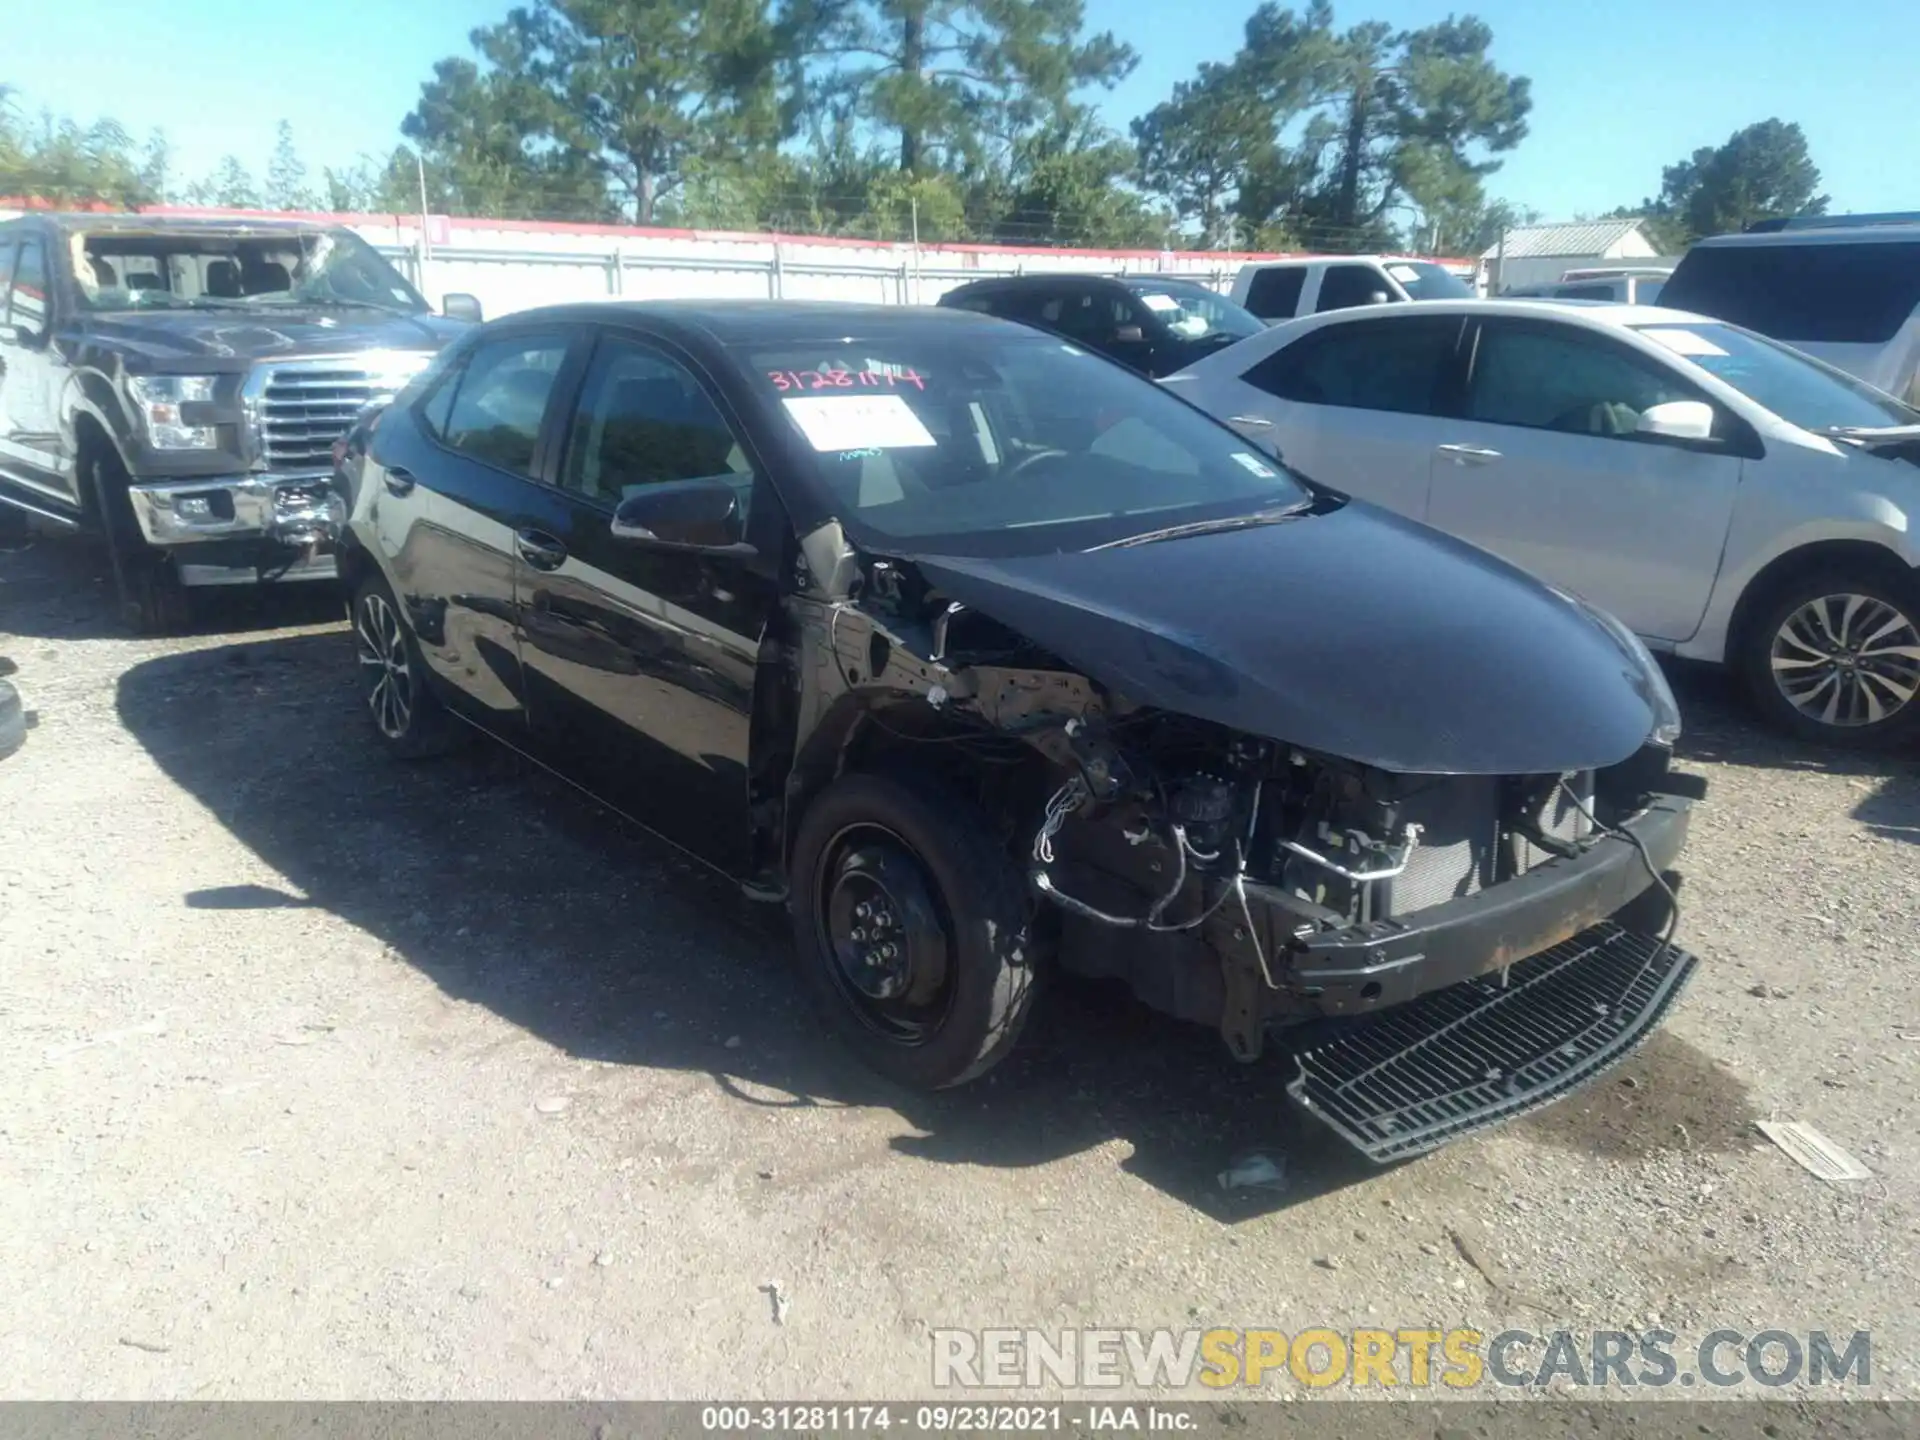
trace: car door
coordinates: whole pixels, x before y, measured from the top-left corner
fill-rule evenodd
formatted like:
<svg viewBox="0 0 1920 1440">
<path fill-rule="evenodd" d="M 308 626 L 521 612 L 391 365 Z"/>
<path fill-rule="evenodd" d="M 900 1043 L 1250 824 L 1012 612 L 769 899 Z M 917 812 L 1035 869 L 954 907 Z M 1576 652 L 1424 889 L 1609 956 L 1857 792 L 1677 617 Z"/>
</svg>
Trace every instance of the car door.
<svg viewBox="0 0 1920 1440">
<path fill-rule="evenodd" d="M 57 415 L 61 369 L 52 342 L 56 288 L 50 275 L 48 250 L 41 235 L 27 231 L 11 249 L 10 278 L 0 293 L 0 466 L 12 480 L 71 504 L 78 504 L 72 466 L 63 460 Z"/>
<path fill-rule="evenodd" d="M 748 863 L 748 762 L 753 690 L 761 640 L 775 603 L 777 542 L 750 556 L 645 547 L 613 538 L 611 524 L 618 502 L 643 486 L 721 476 L 735 487 L 750 535 L 779 535 L 786 523 L 741 427 L 695 363 L 664 343 L 635 333 L 607 329 L 596 342 L 556 454 L 518 553 L 520 640 L 536 754 L 635 820 L 731 874 L 744 873 Z"/>
<path fill-rule="evenodd" d="M 1467 539 L 1608 610 L 1641 635 L 1676 642 L 1693 635 L 1710 595 L 1734 508 L 1743 462 L 1726 441 L 1684 442 L 1636 434 L 1638 415 L 1653 405 L 1676 400 L 1710 401 L 1682 373 L 1593 330 L 1544 320 L 1499 318 L 1478 321 L 1460 419 L 1445 422 L 1434 468 L 1428 518 L 1434 526 Z M 1738 422 L 1717 407 L 1716 433 L 1731 436 Z"/>
<path fill-rule="evenodd" d="M 1393 314 L 1370 316 L 1313 330 L 1246 368 L 1221 417 L 1249 439 L 1271 446 L 1290 467 L 1310 479 L 1420 520 L 1426 517 L 1432 458 L 1464 322 L 1458 315 Z"/>
<path fill-rule="evenodd" d="M 500 333 L 468 348 L 415 405 L 375 430 L 363 517 L 355 527 L 374 547 L 420 642 L 423 657 L 449 703 L 511 744 L 527 744 L 527 717 L 514 609 L 517 532 L 526 528 L 540 490 L 535 477 L 561 417 L 547 415 L 572 344 L 585 344 L 585 331 L 546 327 Z"/>
</svg>

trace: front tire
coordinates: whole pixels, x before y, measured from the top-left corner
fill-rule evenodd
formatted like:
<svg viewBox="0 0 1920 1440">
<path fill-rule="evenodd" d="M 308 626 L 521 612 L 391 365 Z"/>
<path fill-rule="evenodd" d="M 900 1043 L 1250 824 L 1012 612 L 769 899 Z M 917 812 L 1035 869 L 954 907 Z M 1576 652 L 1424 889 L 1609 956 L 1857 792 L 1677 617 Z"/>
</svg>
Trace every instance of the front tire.
<svg viewBox="0 0 1920 1440">
<path fill-rule="evenodd" d="M 1019 875 L 976 807 L 931 785 L 891 776 L 856 774 L 838 780 L 814 801 L 801 822 L 791 869 L 791 913 L 804 979 L 818 1010 L 863 1062 L 892 1080 L 921 1090 L 960 1085 L 987 1072 L 1011 1050 L 1033 1006 L 1037 980 L 1029 932 L 1029 905 Z"/>
<path fill-rule="evenodd" d="M 1777 728 L 1807 739 L 1858 748 L 1898 743 L 1920 733 L 1920 588 L 1907 578 L 1867 571 L 1829 569 L 1811 572 L 1786 582 L 1756 611 L 1741 640 L 1739 668 L 1759 711 Z"/>
<path fill-rule="evenodd" d="M 362 691 L 370 717 L 385 749 L 399 759 L 414 760 L 440 755 L 452 747 L 451 721 L 427 683 L 425 666 L 413 634 L 403 620 L 399 606 L 385 580 L 376 573 L 364 578 L 353 594 L 351 618 Z"/>
<path fill-rule="evenodd" d="M 173 635 L 189 629 L 194 618 L 191 592 L 182 584 L 172 557 L 149 546 L 136 520 L 128 491 L 131 478 L 115 454 L 95 446 L 90 467 L 93 502 L 105 536 L 123 623 L 136 634 L 154 636 Z"/>
</svg>

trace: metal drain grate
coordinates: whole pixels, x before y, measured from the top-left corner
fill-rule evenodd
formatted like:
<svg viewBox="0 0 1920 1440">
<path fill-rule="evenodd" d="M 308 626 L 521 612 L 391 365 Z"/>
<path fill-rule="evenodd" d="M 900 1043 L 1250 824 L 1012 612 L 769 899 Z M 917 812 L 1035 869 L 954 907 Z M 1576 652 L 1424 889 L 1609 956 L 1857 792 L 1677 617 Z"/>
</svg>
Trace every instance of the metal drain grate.
<svg viewBox="0 0 1920 1440">
<path fill-rule="evenodd" d="M 1554 1101 L 1616 1063 L 1643 1042 L 1687 983 L 1698 960 L 1686 952 L 1605 923 L 1511 967 L 1504 982 L 1498 972 L 1453 986 L 1375 1015 L 1296 1055 L 1300 1070 L 1288 1093 L 1377 1164 L 1405 1158 Z"/>
</svg>

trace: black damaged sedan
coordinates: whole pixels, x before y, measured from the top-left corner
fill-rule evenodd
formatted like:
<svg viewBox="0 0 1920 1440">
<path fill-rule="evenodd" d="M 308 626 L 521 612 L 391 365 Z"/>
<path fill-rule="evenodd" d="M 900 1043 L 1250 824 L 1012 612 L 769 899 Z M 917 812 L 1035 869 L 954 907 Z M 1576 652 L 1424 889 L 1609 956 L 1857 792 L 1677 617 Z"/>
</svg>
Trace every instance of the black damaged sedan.
<svg viewBox="0 0 1920 1440">
<path fill-rule="evenodd" d="M 1655 1026 L 1696 963 L 1671 943 L 1676 860 L 1697 786 L 1668 767 L 1679 718 L 1661 673 L 1629 631 L 1488 555 L 1306 481 L 1179 399 L 1062 339 L 962 311 L 743 302 L 600 305 L 529 311 L 475 330 L 351 437 L 338 468 L 352 516 L 339 545 L 369 713 L 393 753 L 424 756 L 470 726 L 516 748 L 791 913 L 800 966 L 825 1018 L 870 1065 L 901 1082 L 938 1088 L 976 1078 L 1009 1052 L 1049 970 L 1124 978 L 1147 1004 L 1217 1029 L 1243 1061 L 1276 1034 L 1295 1057 L 1291 1094 L 1371 1157 L 1391 1160 L 1558 1097 L 1621 1058 Z"/>
</svg>

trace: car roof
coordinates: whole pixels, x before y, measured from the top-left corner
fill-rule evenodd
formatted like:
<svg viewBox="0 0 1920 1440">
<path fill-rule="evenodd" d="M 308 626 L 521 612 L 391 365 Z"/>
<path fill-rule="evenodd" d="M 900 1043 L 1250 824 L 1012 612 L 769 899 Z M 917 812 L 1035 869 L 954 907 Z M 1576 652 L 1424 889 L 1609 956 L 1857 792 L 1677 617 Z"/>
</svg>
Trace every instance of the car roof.
<svg viewBox="0 0 1920 1440">
<path fill-rule="evenodd" d="M 11 224 L 21 221 L 36 221 L 66 233 L 125 231 L 161 234 L 203 234 L 210 235 L 294 233 L 310 233 L 340 228 L 324 222 L 272 218 L 191 216 L 187 217 L 131 213 L 109 213 L 34 211 L 21 214 L 4 223 Z"/>
<path fill-rule="evenodd" d="M 1317 329 L 1340 323 L 1363 323 L 1391 317 L 1416 318 L 1439 316 L 1527 316 L 1615 328 L 1628 328 L 1654 324 L 1723 324 L 1711 317 L 1655 305 L 1625 304 L 1593 300 L 1523 297 L 1504 297 L 1487 299 L 1457 299 L 1356 307 L 1302 317 L 1283 323 L 1283 328 Z"/>
<path fill-rule="evenodd" d="M 778 343 L 878 339 L 916 334 L 931 328 L 955 332 L 965 328 L 993 328 L 1028 336 L 1034 333 L 1027 327 L 975 312 L 937 307 L 812 301 L 716 300 L 689 301 L 584 302 L 522 311 L 500 318 L 499 324 L 556 320 L 572 323 L 618 323 L 622 317 L 666 330 L 699 335 L 725 347 L 744 342 Z"/>
<path fill-rule="evenodd" d="M 1297 256 L 1247 262 L 1240 268 L 1244 271 L 1277 268 L 1293 268 L 1311 265 L 1337 263 L 1414 264 L 1436 264 L 1425 257 L 1374 253 L 1364 254 L 1336 254 Z"/>
<path fill-rule="evenodd" d="M 1136 278 L 1153 278 L 1149 277 L 1119 276 L 1099 272 L 1050 271 L 1013 275 L 987 276 L 955 287 L 946 294 L 1001 288 L 1031 288 L 1062 281 L 1122 285 Z"/>
<path fill-rule="evenodd" d="M 1781 246 L 1796 247 L 1812 245 L 1874 243 L 1920 243 L 1920 224 L 1901 223 L 1850 227 L 1793 229 L 1762 232 L 1729 234 L 1707 237 L 1695 242 L 1695 248 L 1725 248 L 1759 246 Z"/>
</svg>

